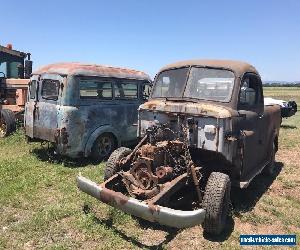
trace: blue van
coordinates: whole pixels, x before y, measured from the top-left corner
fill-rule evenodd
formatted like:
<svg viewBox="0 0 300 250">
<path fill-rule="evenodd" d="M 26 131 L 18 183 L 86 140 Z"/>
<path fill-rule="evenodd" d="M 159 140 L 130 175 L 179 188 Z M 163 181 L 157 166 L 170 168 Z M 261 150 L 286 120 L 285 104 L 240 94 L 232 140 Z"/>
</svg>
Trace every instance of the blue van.
<svg viewBox="0 0 300 250">
<path fill-rule="evenodd" d="M 25 110 L 25 132 L 29 141 L 48 141 L 55 145 L 57 153 L 74 158 L 79 157 L 91 157 L 96 160 L 101 160 L 107 158 L 113 150 L 121 145 L 128 145 L 137 143 L 137 129 L 138 107 L 147 100 L 151 87 L 151 80 L 149 76 L 141 71 L 98 65 L 91 65 L 76 63 L 60 63 L 45 66 L 32 73 Z"/>
</svg>

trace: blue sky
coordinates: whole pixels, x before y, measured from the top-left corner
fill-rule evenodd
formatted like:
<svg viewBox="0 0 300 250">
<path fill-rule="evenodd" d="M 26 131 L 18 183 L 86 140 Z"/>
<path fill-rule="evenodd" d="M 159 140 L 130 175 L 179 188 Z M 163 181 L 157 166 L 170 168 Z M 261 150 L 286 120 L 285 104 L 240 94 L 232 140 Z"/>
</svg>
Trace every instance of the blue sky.
<svg viewBox="0 0 300 250">
<path fill-rule="evenodd" d="M 12 43 L 15 49 L 31 52 L 35 68 L 49 63 L 65 61 L 77 61 L 122 66 L 142 70 L 154 76 L 159 69 L 166 64 L 181 60 L 203 58 L 235 59 L 248 61 L 258 69 L 265 80 L 300 80 L 300 0 L 293 0 L 237 1 L 232 0 L 222 1 L 180 1 L 170 0 L 160 1 L 156 0 L 148 1 L 144 0 L 76 1 L 53 0 L 49 1 L 1 1 L 1 15 L 0 44 Z"/>
</svg>

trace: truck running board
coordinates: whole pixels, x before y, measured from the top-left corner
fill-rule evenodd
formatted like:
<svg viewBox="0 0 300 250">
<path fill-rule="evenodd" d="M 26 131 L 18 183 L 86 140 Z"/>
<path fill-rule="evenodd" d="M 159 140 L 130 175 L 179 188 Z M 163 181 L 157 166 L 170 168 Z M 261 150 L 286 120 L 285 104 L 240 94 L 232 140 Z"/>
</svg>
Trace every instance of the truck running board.
<svg viewBox="0 0 300 250">
<path fill-rule="evenodd" d="M 151 222 L 156 222 L 162 225 L 178 228 L 183 228 L 192 227 L 200 224 L 204 221 L 205 215 L 205 210 L 201 209 L 190 211 L 185 211 L 172 209 L 167 207 L 163 207 L 158 205 L 147 204 L 136 199 L 128 197 L 119 192 L 114 191 L 100 186 L 92 181 L 82 176 L 77 176 L 77 185 L 80 190 L 99 200 L 124 212 Z"/>
</svg>

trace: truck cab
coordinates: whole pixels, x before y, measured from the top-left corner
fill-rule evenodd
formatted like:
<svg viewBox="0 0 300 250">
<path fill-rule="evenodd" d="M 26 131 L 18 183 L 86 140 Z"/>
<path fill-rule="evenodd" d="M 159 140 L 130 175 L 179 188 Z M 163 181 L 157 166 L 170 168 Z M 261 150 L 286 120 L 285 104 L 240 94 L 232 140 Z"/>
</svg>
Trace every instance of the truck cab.
<svg viewBox="0 0 300 250">
<path fill-rule="evenodd" d="M 225 227 L 229 209 L 231 185 L 235 185 L 241 188 L 246 188 L 254 177 L 262 172 L 272 175 L 275 169 L 275 154 L 278 148 L 278 139 L 281 120 L 279 105 L 264 105 L 261 77 L 254 67 L 245 62 L 221 60 L 190 60 L 168 65 L 161 69 L 155 78 L 150 99 L 139 107 L 138 134 L 140 142 L 133 150 L 121 147 L 114 151 L 108 160 L 104 174 L 104 182 L 99 185 L 81 176 L 77 176 L 77 186 L 84 192 L 106 203 L 132 215 L 168 226 L 182 228 L 202 224 L 204 231 L 211 234 L 220 234 Z"/>
<path fill-rule="evenodd" d="M 139 136 L 143 137 L 148 127 L 152 125 L 154 120 L 158 121 L 163 124 L 168 122 L 175 130 L 179 129 L 177 120 L 180 119 L 184 122 L 190 120 L 188 139 L 193 156 L 201 160 L 211 158 L 207 155 L 214 155 L 218 165 L 226 167 L 234 183 L 242 187 L 246 187 L 255 175 L 260 172 L 269 161 L 273 146 L 277 151 L 278 145 L 279 128 L 281 122 L 279 105 L 264 105 L 262 82 L 259 74 L 255 68 L 247 63 L 236 61 L 210 60 L 199 60 L 197 61 L 185 61 L 166 66 L 155 77 L 151 99 L 139 107 Z"/>
</svg>

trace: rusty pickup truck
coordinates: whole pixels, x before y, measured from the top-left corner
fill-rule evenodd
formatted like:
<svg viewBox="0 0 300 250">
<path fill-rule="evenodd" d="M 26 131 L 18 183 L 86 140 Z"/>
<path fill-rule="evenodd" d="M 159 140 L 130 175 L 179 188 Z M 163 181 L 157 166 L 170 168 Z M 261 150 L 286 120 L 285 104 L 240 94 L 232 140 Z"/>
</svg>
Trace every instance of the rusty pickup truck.
<svg viewBox="0 0 300 250">
<path fill-rule="evenodd" d="M 230 203 L 230 192 L 232 184 L 241 188 L 246 188 L 254 177 L 262 172 L 268 175 L 275 174 L 275 154 L 278 149 L 278 140 L 281 117 L 279 105 L 264 105 L 263 89 L 260 76 L 254 67 L 244 62 L 220 60 L 193 60 L 175 63 L 164 67 L 156 76 L 150 100 L 139 107 L 138 134 L 141 139 L 139 143 L 133 150 L 122 147 L 114 151 L 107 162 L 103 183 L 99 185 L 83 176 L 77 176 L 77 184 L 80 190 L 102 201 L 123 211 L 146 220 L 177 228 L 191 227 L 201 223 L 205 232 L 212 234 L 221 234 L 226 224 Z"/>
<path fill-rule="evenodd" d="M 45 66 L 36 71 L 32 75 L 29 86 L 28 97 L 25 110 L 25 127 L 26 135 L 29 141 L 46 141 L 54 144 L 57 153 L 74 158 L 79 157 L 91 157 L 98 161 L 108 157 L 114 149 L 121 145 L 137 144 L 137 122 L 139 105 L 146 101 L 151 83 L 150 77 L 141 71 L 100 65 L 92 65 L 77 63 L 60 63 Z"/>
</svg>

